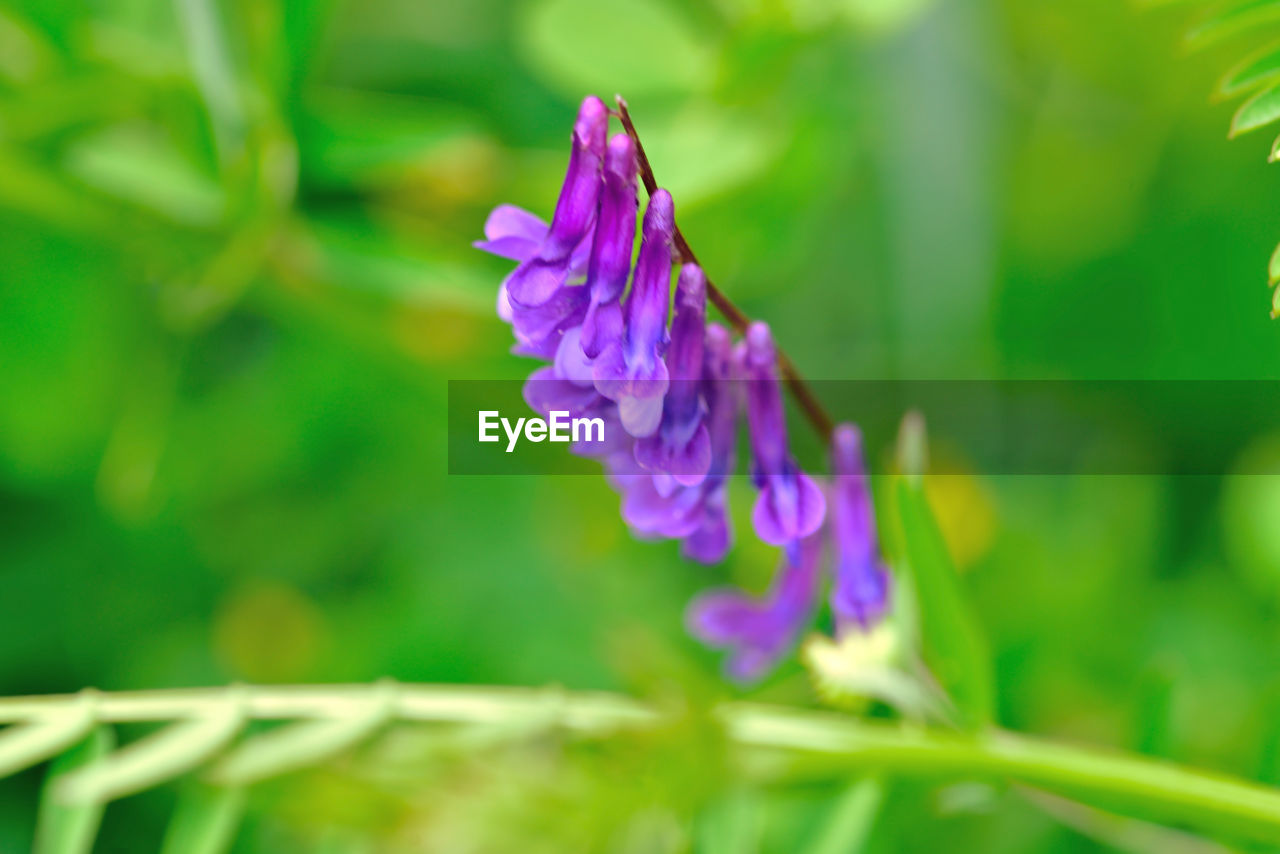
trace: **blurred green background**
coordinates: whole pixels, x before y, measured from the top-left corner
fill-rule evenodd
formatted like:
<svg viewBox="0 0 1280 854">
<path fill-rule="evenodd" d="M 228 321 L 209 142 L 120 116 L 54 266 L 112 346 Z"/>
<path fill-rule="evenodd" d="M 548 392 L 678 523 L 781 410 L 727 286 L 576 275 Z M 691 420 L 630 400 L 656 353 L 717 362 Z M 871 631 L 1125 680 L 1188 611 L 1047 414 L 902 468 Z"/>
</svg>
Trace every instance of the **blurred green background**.
<svg viewBox="0 0 1280 854">
<path fill-rule="evenodd" d="M 602 479 L 577 477 L 450 477 L 445 474 L 445 381 L 523 376 L 492 302 L 508 264 L 470 249 L 491 206 L 509 200 L 548 217 L 562 176 L 573 112 L 584 93 L 626 94 L 660 181 L 674 193 L 681 225 L 715 280 L 752 315 L 763 319 L 812 378 L 1006 377 L 1164 379 L 1279 378 L 1280 336 L 1269 318 L 1264 264 L 1280 232 L 1277 173 L 1264 164 L 1267 140 L 1223 141 L 1229 109 L 1206 98 L 1232 51 L 1182 55 L 1186 14 L 1102 0 L 698 0 L 411 2 L 407 0 L 6 0 L 0 4 L 0 694 L 228 683 L 397 680 L 561 685 L 706 699 L 735 693 L 681 626 L 691 594 L 726 578 L 759 589 L 773 568 L 773 551 L 746 538 L 724 568 L 682 564 L 674 545 L 633 542 Z M 940 480 L 933 496 L 994 651 L 1002 724 L 1050 736 L 1136 750 L 1280 783 L 1280 524 L 1280 488 L 1269 478 L 974 478 Z M 752 792 L 709 770 L 716 748 L 688 732 L 651 744 L 575 754 L 455 758 L 426 776 L 392 785 L 340 769 L 297 776 L 259 792 L 236 851 L 794 851 L 810 843 L 841 792 L 826 786 Z M 902 783 L 889 789 L 869 850 L 1113 851 L 1005 791 Z M 111 806 L 97 851 L 153 851 L 175 797 L 164 789 Z M 40 776 L 27 773 L 0 788 L 0 852 L 28 846 Z M 814 704 L 804 671 L 792 661 L 751 696 Z M 759 816 L 754 848 L 710 843 L 724 814 Z M 1238 450 L 1242 469 L 1280 461 L 1280 435 L 1258 436 Z"/>
</svg>

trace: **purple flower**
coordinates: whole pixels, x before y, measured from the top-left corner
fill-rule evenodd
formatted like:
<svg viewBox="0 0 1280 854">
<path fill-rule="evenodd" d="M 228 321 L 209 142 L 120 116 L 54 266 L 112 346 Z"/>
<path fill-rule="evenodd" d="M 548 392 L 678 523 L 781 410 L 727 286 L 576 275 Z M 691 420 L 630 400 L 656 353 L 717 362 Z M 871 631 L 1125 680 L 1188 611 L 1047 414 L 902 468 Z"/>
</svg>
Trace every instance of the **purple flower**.
<svg viewBox="0 0 1280 854">
<path fill-rule="evenodd" d="M 651 197 L 643 222 L 641 246 L 635 268 L 632 287 L 624 308 L 625 329 L 621 339 L 608 345 L 594 362 L 593 373 L 596 388 L 601 394 L 617 402 L 623 426 L 632 435 L 639 438 L 651 435 L 658 429 L 662 417 L 663 399 L 668 389 L 668 371 L 662 357 L 666 346 L 674 214 L 671 196 L 667 191 L 658 188 Z"/>
<path fill-rule="evenodd" d="M 731 548 L 733 540 L 727 512 L 727 495 L 722 485 L 713 489 L 704 489 L 697 519 L 697 527 L 683 538 L 681 552 L 685 558 L 707 565 L 717 564 L 725 558 Z"/>
<path fill-rule="evenodd" d="M 640 249 L 632 270 L 638 195 L 636 143 L 625 133 L 607 140 L 609 118 L 603 103 L 591 96 L 583 101 L 575 126 L 568 170 L 550 225 L 526 211 L 504 204 L 491 213 L 478 248 L 520 263 L 499 289 L 498 313 L 513 326 L 517 352 L 549 362 L 531 374 L 522 391 L 529 406 L 547 417 L 554 412 L 601 420 L 604 441 L 577 441 L 571 452 L 601 460 L 610 484 L 621 493 L 621 514 L 636 537 L 680 539 L 683 556 L 709 565 L 725 558 L 733 540 L 727 510 L 727 480 L 735 472 L 738 425 L 745 405 L 751 440 L 753 482 L 760 491 L 752 511 L 752 524 L 762 541 L 782 547 L 784 560 L 767 594 L 757 599 L 737 590 L 716 590 L 695 600 L 687 614 L 692 634 L 729 653 L 726 670 L 738 682 L 760 679 L 791 648 L 812 617 L 821 587 L 822 526 L 831 500 L 835 574 L 831 600 L 838 632 L 870 626 L 886 613 L 890 579 L 879 553 L 857 428 L 842 424 L 831 437 L 835 480 L 828 496 L 798 468 L 789 451 L 776 353 L 768 326 L 754 323 L 737 346 L 727 328 L 706 322 L 707 280 L 697 264 L 684 264 L 676 287 L 674 320 L 667 330 L 675 228 L 673 202 L 666 190 L 653 191 L 642 224 Z"/>
<path fill-rule="evenodd" d="M 582 349 L 588 357 L 595 359 L 608 344 L 620 339 L 623 331 L 623 319 L 620 301 L 630 272 L 637 214 L 637 164 L 634 144 L 627 134 L 619 133 L 610 140 L 604 167 L 602 192 L 587 276 L 587 285 L 590 290 L 590 302 L 583 324 Z"/>
<path fill-rule="evenodd" d="M 557 375 L 555 367 L 545 366 L 534 371 L 526 381 L 523 390 L 523 396 L 529 407 L 547 417 L 553 411 L 568 411 L 571 417 L 582 417 L 594 412 L 604 400 L 592 388 L 579 385 Z"/>
<path fill-rule="evenodd" d="M 704 339 L 706 335 L 706 278 L 697 264 L 687 264 L 682 268 L 677 285 L 675 318 L 672 323 L 670 345 L 666 358 L 667 368 L 671 383 L 663 406 L 662 419 L 656 434 L 638 441 L 636 447 L 637 462 L 646 470 L 668 474 L 675 483 L 684 486 L 697 486 L 706 477 L 712 462 L 711 440 L 704 418 L 701 377 L 704 369 Z"/>
<path fill-rule="evenodd" d="M 742 365 L 735 358 L 736 353 L 729 331 L 718 324 L 712 324 L 706 329 L 704 353 L 704 396 L 707 408 L 706 418 L 711 448 L 711 460 L 707 476 L 697 488 L 702 496 L 698 528 L 683 539 L 682 553 L 690 559 L 706 564 L 718 563 L 727 554 L 732 542 L 726 504 L 726 488 L 728 477 L 734 471 L 739 417 L 742 405 Z"/>
<path fill-rule="evenodd" d="M 733 472 L 738 423 L 742 401 L 740 351 L 734 349 L 729 331 L 715 323 L 705 330 L 702 389 L 707 405 L 705 422 L 709 427 L 711 459 L 707 476 L 696 486 L 681 486 L 667 475 L 651 475 L 637 462 L 638 450 L 631 458 L 615 457 L 610 460 L 611 483 L 623 493 L 622 518 L 634 532 L 642 536 L 659 536 L 682 539 L 682 555 L 705 564 L 718 563 L 727 554 L 732 542 L 726 504 L 727 477 Z"/>
<path fill-rule="evenodd" d="M 509 299 L 515 305 L 529 307 L 538 306 L 550 299 L 567 281 L 574 251 L 590 232 L 596 217 L 600 185 L 601 162 L 604 156 L 608 126 L 608 110 L 599 98 L 590 96 L 583 100 L 573 132 L 571 154 L 567 172 L 549 229 L 539 244 L 535 255 L 523 261 L 509 277 L 506 286 Z"/>
<path fill-rule="evenodd" d="M 624 519 L 632 529 L 640 533 L 655 534 L 670 538 L 683 538 L 696 532 L 701 524 L 702 496 L 697 489 L 683 489 L 665 494 L 659 491 L 652 477 L 632 475 L 626 485 L 622 509 Z"/>
<path fill-rule="evenodd" d="M 561 336 L 566 329 L 580 324 L 585 313 L 589 294 L 582 286 L 563 285 L 542 305 L 531 307 L 514 305 L 509 298 L 505 279 L 497 296 L 497 314 L 504 320 L 512 324 L 517 343 L 513 350 L 517 354 L 549 359 L 554 356 Z M 475 247 L 499 256 L 524 262 L 535 256 L 548 231 L 548 226 L 535 215 L 513 205 L 501 205 L 492 212 L 485 223 L 486 240 L 474 242 Z M 586 271 L 592 243 L 590 232 L 579 244 L 571 256 L 568 267 L 568 279 L 579 277 Z"/>
<path fill-rule="evenodd" d="M 835 552 L 834 579 L 830 602 L 841 634 L 852 625 L 865 631 L 880 620 L 888 609 L 889 575 L 880 557 L 872 502 L 863 460 L 860 431 L 853 425 L 841 424 L 832 433 L 832 463 L 833 467 L 831 528 Z"/>
<path fill-rule="evenodd" d="M 540 244 L 545 239 L 549 229 L 546 223 L 535 215 L 513 205 L 500 205 L 492 211 L 484 226 L 485 240 L 473 242 L 474 247 L 498 256 L 521 262 L 527 261 L 536 255 Z M 591 248 L 591 234 L 587 234 L 575 249 L 570 258 L 568 278 L 572 279 L 583 275 L 586 271 Z M 497 312 L 500 318 L 509 323 L 514 321 L 514 310 L 508 295 L 506 279 L 499 288 L 497 300 Z"/>
<path fill-rule="evenodd" d="M 574 326 L 564 331 L 554 354 L 553 363 L 557 376 L 583 387 L 594 390 L 592 370 L 592 361 L 584 352 L 581 345 L 582 326 Z"/>
<path fill-rule="evenodd" d="M 711 646 L 729 650 L 726 669 L 729 676 L 738 682 L 752 682 L 763 676 L 794 646 L 801 632 L 813 617 L 820 581 L 821 539 L 816 537 L 791 544 L 784 552 L 784 561 L 769 592 L 760 600 L 735 589 L 716 590 L 700 596 L 691 604 L 687 619 L 690 632 Z"/>
<path fill-rule="evenodd" d="M 599 395 L 592 387 L 579 384 L 559 376 L 554 366 L 545 366 L 534 371 L 526 381 L 523 388 L 523 397 L 530 408 L 548 418 L 553 411 L 568 412 L 570 418 L 600 419 L 603 423 L 603 431 L 597 432 L 593 429 L 571 445 L 570 452 L 581 457 L 608 459 L 634 456 L 634 441 L 622 428 L 615 404 Z"/>
<path fill-rule="evenodd" d="M 495 208 L 486 220 L 484 228 L 486 240 L 473 242 L 474 247 L 501 257 L 522 262 L 535 256 L 539 246 L 546 237 L 548 230 L 547 224 L 537 216 L 514 205 L 504 204 Z"/>
<path fill-rule="evenodd" d="M 748 380 L 747 409 L 753 455 L 753 478 L 761 491 L 752 512 L 753 526 L 761 540 L 774 545 L 784 545 L 812 534 L 821 527 L 825 514 L 825 497 L 812 479 L 800 471 L 788 453 L 785 416 L 779 383 L 776 374 L 776 354 L 769 327 L 757 321 L 746 332 L 746 360 Z"/>
<path fill-rule="evenodd" d="M 550 360 L 555 358 L 565 333 L 580 326 L 586 313 L 589 295 L 587 289 L 581 285 L 562 285 L 544 302 L 536 306 L 528 307 L 514 302 L 510 304 L 512 325 L 517 344 L 513 350 L 516 354 Z"/>
</svg>

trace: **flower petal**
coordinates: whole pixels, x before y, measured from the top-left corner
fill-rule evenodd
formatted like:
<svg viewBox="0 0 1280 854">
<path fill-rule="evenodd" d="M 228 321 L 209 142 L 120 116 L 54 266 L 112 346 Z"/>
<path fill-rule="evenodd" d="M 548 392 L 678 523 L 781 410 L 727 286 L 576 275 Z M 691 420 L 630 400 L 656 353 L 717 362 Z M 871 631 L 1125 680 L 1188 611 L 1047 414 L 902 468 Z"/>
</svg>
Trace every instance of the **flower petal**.
<svg viewBox="0 0 1280 854">
<path fill-rule="evenodd" d="M 489 241 L 497 241 L 510 238 L 520 239 L 537 244 L 545 238 L 548 231 L 548 225 L 536 215 L 514 205 L 503 204 L 494 208 L 486 220 L 484 227 L 484 234 Z"/>
</svg>

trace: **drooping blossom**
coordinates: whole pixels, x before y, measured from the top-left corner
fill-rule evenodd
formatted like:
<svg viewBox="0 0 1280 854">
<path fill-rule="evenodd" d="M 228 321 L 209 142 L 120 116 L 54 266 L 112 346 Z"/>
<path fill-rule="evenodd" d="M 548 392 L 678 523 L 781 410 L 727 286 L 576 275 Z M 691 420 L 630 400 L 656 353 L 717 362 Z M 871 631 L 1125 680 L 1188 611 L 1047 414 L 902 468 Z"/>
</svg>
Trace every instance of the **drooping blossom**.
<svg viewBox="0 0 1280 854">
<path fill-rule="evenodd" d="M 508 297 L 513 304 L 528 307 L 540 306 L 549 300 L 567 281 L 574 251 L 595 225 L 600 188 L 600 172 L 605 153 L 609 111 L 598 97 L 588 96 L 582 103 L 573 129 L 571 153 L 567 171 L 548 231 L 540 241 L 534 255 L 521 263 L 508 279 L 506 287 Z"/>
<path fill-rule="evenodd" d="M 541 243 L 546 237 L 549 227 L 541 218 L 516 206 L 503 204 L 495 208 L 484 223 L 485 240 L 473 242 L 474 247 L 498 256 L 521 262 L 527 261 L 535 256 Z M 567 279 L 571 281 L 582 276 L 586 272 L 593 234 L 588 233 L 583 239 L 570 257 Z M 513 308 L 507 292 L 507 280 L 504 280 L 498 291 L 496 306 L 499 317 L 509 323 L 513 322 Z"/>
<path fill-rule="evenodd" d="M 850 424 L 841 424 L 834 430 L 832 439 L 831 530 L 834 550 L 833 581 L 830 598 L 838 633 L 853 627 L 866 631 L 877 623 L 886 613 L 889 603 L 889 575 L 880 555 L 871 495 L 864 464 L 860 430 Z"/>
<path fill-rule="evenodd" d="M 742 404 L 741 351 L 734 347 L 728 330 L 715 323 L 705 329 L 705 345 L 702 363 L 703 377 L 700 385 L 711 449 L 708 474 L 694 486 L 681 486 L 668 471 L 649 471 L 638 463 L 640 445 L 647 440 L 637 440 L 635 459 L 614 459 L 611 464 L 613 483 L 623 492 L 622 515 L 629 527 L 639 534 L 682 539 L 682 555 L 702 563 L 713 564 L 723 559 L 732 544 L 727 509 L 726 484 L 733 469 L 738 427 Z"/>
<path fill-rule="evenodd" d="M 634 143 L 626 133 L 619 133 L 610 140 L 603 172 L 603 184 L 598 217 L 587 276 L 589 303 L 582 325 L 581 348 L 586 357 L 593 359 L 608 345 L 621 339 L 623 332 L 623 315 L 620 301 L 630 272 L 637 215 L 637 167 Z"/>
<path fill-rule="evenodd" d="M 567 284 L 559 286 L 549 299 L 537 306 L 529 307 L 511 302 L 512 327 L 517 343 L 515 354 L 545 359 L 554 359 L 565 334 L 581 325 L 587 308 L 588 296 L 585 286 Z"/>
<path fill-rule="evenodd" d="M 704 421 L 705 408 L 701 380 L 704 369 L 704 340 L 706 336 L 706 280 L 701 268 L 695 264 L 685 264 L 681 270 L 676 291 L 676 311 L 671 330 L 670 345 L 666 359 L 670 387 L 665 399 L 660 424 L 656 433 L 637 442 L 636 458 L 641 467 L 661 478 L 669 478 L 680 486 L 696 486 L 703 481 L 710 469 L 712 458 L 710 434 Z"/>
<path fill-rule="evenodd" d="M 542 305 L 531 307 L 513 304 L 507 293 L 507 278 L 500 287 L 497 297 L 497 312 L 499 317 L 512 325 L 516 343 L 512 350 L 515 354 L 547 359 L 553 358 L 565 331 L 581 323 L 587 309 L 588 291 L 572 281 L 582 277 L 586 270 L 593 236 L 588 234 L 571 255 L 567 271 L 568 283 L 563 285 Z M 547 232 L 548 226 L 534 215 L 512 205 L 502 205 L 491 213 L 485 225 L 486 240 L 474 242 L 475 247 L 512 260 L 526 260 L 536 253 L 539 242 Z"/>
<path fill-rule="evenodd" d="M 814 537 L 807 540 L 791 543 L 784 551 L 784 559 L 772 586 L 763 598 L 757 599 L 735 589 L 714 590 L 696 598 L 690 606 L 687 618 L 690 632 L 711 646 L 729 651 L 726 669 L 731 678 L 741 682 L 753 682 L 767 672 L 793 648 L 801 633 L 811 620 L 816 606 L 821 579 L 820 563 L 822 550 L 820 538 Z"/>
<path fill-rule="evenodd" d="M 569 412 L 570 417 L 583 417 L 597 408 L 603 399 L 590 387 L 584 387 L 558 375 L 555 366 L 545 366 L 534 371 L 525 383 L 522 396 L 531 408 L 546 417 L 553 411 Z"/>
<path fill-rule="evenodd" d="M 643 221 L 641 245 L 632 280 L 632 286 L 624 307 L 624 329 L 620 339 L 608 345 L 594 361 L 593 373 L 596 390 L 618 404 L 623 427 L 633 436 L 641 438 L 654 434 L 661 420 L 664 400 L 669 384 L 668 370 L 663 357 L 668 340 L 667 324 L 670 293 L 674 215 L 672 199 L 667 191 L 658 188 L 651 197 Z"/>
<path fill-rule="evenodd" d="M 707 412 L 705 420 L 708 426 L 712 454 L 708 474 L 697 487 L 701 496 L 698 527 L 682 541 L 682 554 L 691 559 L 706 564 L 715 564 L 723 559 L 731 547 L 732 537 L 727 510 L 726 486 L 735 467 L 738 426 L 743 404 L 743 369 L 729 331 L 718 324 L 710 324 L 706 332 L 704 355 L 704 396 Z"/>
<path fill-rule="evenodd" d="M 719 589 L 697 598 L 688 611 L 689 631 L 709 645 L 728 652 L 727 671 L 738 682 L 761 679 L 791 648 L 814 616 L 824 579 L 822 527 L 827 516 L 826 495 L 797 465 L 790 453 L 772 335 L 765 323 L 752 324 L 738 343 L 726 327 L 706 323 L 707 280 L 697 264 L 682 263 L 676 289 L 674 318 L 668 330 L 671 275 L 675 226 L 672 197 L 662 188 L 652 192 L 641 227 L 641 249 L 631 265 L 637 215 L 637 153 L 633 138 L 621 133 L 606 142 L 608 115 L 598 98 L 585 99 L 575 125 L 569 167 L 550 225 L 531 213 L 504 204 L 486 220 L 481 249 L 520 263 L 499 289 L 498 314 L 512 325 L 516 353 L 545 361 L 524 383 L 524 399 L 545 417 L 558 410 L 605 423 L 604 440 L 575 440 L 571 452 L 601 461 L 611 486 L 621 494 L 622 519 L 639 539 L 679 539 L 683 556 L 706 565 L 721 562 L 732 547 L 726 488 L 736 469 L 737 436 L 745 412 L 750 435 L 750 472 L 758 493 L 751 524 L 762 541 L 781 547 L 782 563 L 767 593 L 759 599 L 739 590 Z M 890 577 L 880 560 L 857 430 L 846 424 L 833 434 L 830 535 L 834 569 L 830 601 L 838 632 L 871 626 L 885 614 Z"/>
<path fill-rule="evenodd" d="M 753 525 L 758 536 L 765 542 L 780 546 L 811 535 L 822 525 L 825 514 L 825 499 L 822 492 L 809 476 L 800 471 L 788 451 L 785 416 L 776 366 L 777 357 L 769 326 L 756 322 L 746 331 L 747 409 L 753 455 L 753 477 L 760 492 L 752 513 Z"/>
<path fill-rule="evenodd" d="M 496 207 L 487 218 L 484 227 L 485 239 L 473 243 L 474 247 L 498 256 L 521 262 L 534 258 L 548 231 L 548 225 L 537 216 L 514 205 L 504 204 Z"/>
</svg>

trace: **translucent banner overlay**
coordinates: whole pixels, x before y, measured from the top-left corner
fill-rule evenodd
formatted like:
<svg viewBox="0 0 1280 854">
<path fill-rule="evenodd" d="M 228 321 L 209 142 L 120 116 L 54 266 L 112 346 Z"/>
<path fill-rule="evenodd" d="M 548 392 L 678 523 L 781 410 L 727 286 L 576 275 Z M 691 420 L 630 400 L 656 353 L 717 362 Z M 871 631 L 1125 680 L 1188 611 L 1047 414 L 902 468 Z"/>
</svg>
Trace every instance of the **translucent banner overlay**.
<svg viewBox="0 0 1280 854">
<path fill-rule="evenodd" d="M 1280 442 L 1280 381 L 989 381 L 817 381 L 809 384 L 835 418 L 854 422 L 863 430 L 868 468 L 873 474 L 893 471 L 895 439 L 903 413 L 913 409 L 925 415 L 930 442 L 930 470 L 936 473 L 980 473 L 994 475 L 1175 475 L 1280 474 L 1280 455 L 1244 454 L 1254 443 L 1274 436 Z M 630 441 L 609 404 L 556 380 L 453 380 L 448 383 L 448 473 L 455 475 L 600 475 L 599 456 L 627 448 Z M 825 472 L 825 452 L 800 414 L 792 409 L 787 420 L 793 444 L 803 466 Z M 728 381 L 715 387 L 697 386 L 703 398 L 746 395 L 748 381 Z M 737 474 L 746 475 L 747 439 L 744 431 L 739 437 Z M 636 384 L 634 405 L 643 406 L 645 396 L 660 396 L 661 389 Z M 538 402 L 543 411 L 535 411 L 526 400 Z"/>
</svg>

